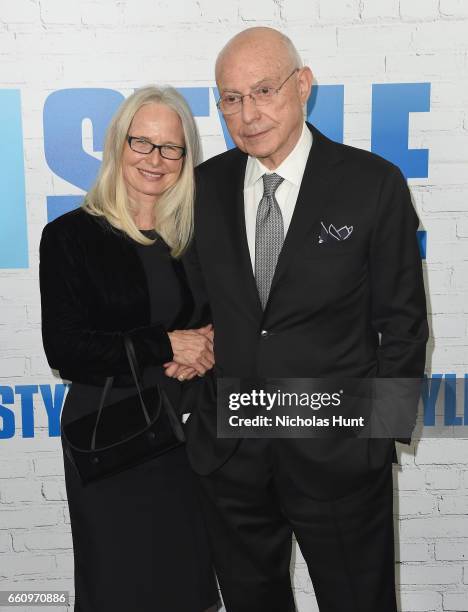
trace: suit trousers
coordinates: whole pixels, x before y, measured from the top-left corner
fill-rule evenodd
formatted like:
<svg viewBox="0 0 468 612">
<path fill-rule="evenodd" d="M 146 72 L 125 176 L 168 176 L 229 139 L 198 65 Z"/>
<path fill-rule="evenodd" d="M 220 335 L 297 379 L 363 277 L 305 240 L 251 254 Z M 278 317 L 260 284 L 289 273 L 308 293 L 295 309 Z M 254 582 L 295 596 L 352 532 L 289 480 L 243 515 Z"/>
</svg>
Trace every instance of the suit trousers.
<svg viewBox="0 0 468 612">
<path fill-rule="evenodd" d="M 295 607 L 290 577 L 290 564 L 293 532 L 308 567 L 320 612 L 396 612 L 394 561 L 392 461 L 393 443 L 387 440 L 351 440 L 342 456 L 346 456 L 356 441 L 357 456 L 365 456 L 373 442 L 382 450 L 380 460 L 363 470 L 354 470 L 343 464 L 340 478 L 318 461 L 324 449 L 317 440 L 282 440 L 244 439 L 226 463 L 213 473 L 199 477 L 202 485 L 202 498 L 217 575 L 227 612 L 294 612 Z M 303 456 L 306 447 L 315 449 L 317 461 Z"/>
</svg>

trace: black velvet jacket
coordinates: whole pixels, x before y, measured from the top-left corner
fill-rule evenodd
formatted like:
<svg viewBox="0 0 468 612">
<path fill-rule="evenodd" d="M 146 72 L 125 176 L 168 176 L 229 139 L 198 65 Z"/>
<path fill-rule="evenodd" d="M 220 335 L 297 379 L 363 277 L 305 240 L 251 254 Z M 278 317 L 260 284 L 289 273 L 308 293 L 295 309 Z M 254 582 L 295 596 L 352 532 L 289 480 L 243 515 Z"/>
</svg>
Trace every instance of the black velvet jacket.
<svg viewBox="0 0 468 612">
<path fill-rule="evenodd" d="M 150 299 L 145 271 L 132 240 L 124 233 L 114 228 L 103 218 L 92 216 L 79 208 L 60 217 L 45 226 L 41 238 L 39 271 L 42 313 L 42 334 L 45 351 L 50 367 L 59 371 L 62 378 L 76 382 L 102 385 L 106 376 L 116 376 L 115 386 L 130 384 L 131 379 L 123 341 L 124 334 L 128 334 L 132 339 L 140 367 L 159 365 L 171 360 L 173 355 L 167 332 L 162 325 L 152 325 L 150 318 Z M 203 308 L 196 310 L 194 296 L 197 287 L 188 285 L 183 262 L 175 260 L 175 269 L 181 280 L 188 287 L 186 304 L 174 328 L 194 327 L 206 321 L 200 316 Z"/>
</svg>

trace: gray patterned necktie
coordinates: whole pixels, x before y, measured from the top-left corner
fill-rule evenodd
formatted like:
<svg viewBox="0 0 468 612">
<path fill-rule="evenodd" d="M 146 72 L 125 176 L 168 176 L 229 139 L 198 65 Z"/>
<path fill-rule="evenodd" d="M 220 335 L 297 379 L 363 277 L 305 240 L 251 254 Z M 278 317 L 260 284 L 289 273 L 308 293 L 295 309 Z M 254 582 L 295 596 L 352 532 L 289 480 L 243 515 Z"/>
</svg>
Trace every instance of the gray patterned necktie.
<svg viewBox="0 0 468 612">
<path fill-rule="evenodd" d="M 284 242 L 284 227 L 282 214 L 275 196 L 276 190 L 284 179 L 276 174 L 263 174 L 264 193 L 258 207 L 256 221 L 255 252 L 255 277 L 261 303 L 264 310 L 267 302 L 278 258 Z"/>
</svg>

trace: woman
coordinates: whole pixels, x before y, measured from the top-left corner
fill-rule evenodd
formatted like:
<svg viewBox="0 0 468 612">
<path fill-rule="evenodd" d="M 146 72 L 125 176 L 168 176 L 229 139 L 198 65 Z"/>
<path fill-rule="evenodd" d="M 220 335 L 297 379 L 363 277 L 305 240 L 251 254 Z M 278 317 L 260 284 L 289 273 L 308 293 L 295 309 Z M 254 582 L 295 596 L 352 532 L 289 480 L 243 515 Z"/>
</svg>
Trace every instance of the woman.
<svg viewBox="0 0 468 612">
<path fill-rule="evenodd" d="M 175 407 L 180 403 L 180 379 L 203 375 L 213 364 L 211 327 L 200 327 L 201 315 L 179 256 L 187 249 L 192 233 L 194 185 L 193 168 L 199 158 L 199 140 L 194 120 L 184 99 L 172 88 L 147 87 L 134 93 L 121 106 L 109 127 L 99 177 L 80 208 L 58 218 L 44 227 L 40 249 L 40 276 L 43 342 L 49 365 L 72 383 L 62 412 L 62 426 L 96 410 L 106 377 L 115 376 L 109 404 L 135 393 L 123 342 L 124 335 L 131 337 L 146 386 L 160 382 Z M 203 612 L 218 599 L 197 498 L 196 484 L 188 466 L 184 446 L 151 460 L 84 487 L 66 455 L 64 463 L 75 559 L 75 612 Z M 177 374 L 178 379 L 164 376 L 164 366 Z"/>
</svg>

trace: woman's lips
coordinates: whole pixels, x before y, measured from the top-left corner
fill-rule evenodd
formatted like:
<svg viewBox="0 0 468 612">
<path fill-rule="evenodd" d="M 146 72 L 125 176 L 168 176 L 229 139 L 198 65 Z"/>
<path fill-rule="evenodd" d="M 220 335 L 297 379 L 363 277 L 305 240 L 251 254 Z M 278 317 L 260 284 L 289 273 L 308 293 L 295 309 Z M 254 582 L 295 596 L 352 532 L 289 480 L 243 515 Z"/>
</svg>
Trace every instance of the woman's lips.
<svg viewBox="0 0 468 612">
<path fill-rule="evenodd" d="M 164 175 L 164 174 L 159 172 L 149 171 L 139 168 L 138 169 L 138 170 L 143 177 L 149 180 L 157 180 L 161 179 Z"/>
</svg>

